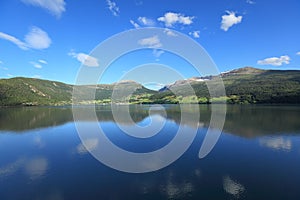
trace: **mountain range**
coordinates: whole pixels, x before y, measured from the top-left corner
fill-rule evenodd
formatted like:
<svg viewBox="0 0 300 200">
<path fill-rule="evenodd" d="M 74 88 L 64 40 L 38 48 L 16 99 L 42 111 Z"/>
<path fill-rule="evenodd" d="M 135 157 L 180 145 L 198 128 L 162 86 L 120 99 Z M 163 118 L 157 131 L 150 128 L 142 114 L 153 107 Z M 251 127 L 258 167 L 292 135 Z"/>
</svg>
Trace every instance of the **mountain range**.
<svg viewBox="0 0 300 200">
<path fill-rule="evenodd" d="M 158 91 L 151 90 L 138 83 L 129 80 L 111 84 L 103 84 L 76 86 L 75 88 L 80 88 L 80 92 L 79 99 L 72 99 L 74 85 L 67 84 L 55 81 L 20 77 L 0 80 L 0 106 L 37 105 L 65 105 L 72 104 L 73 100 L 80 104 L 91 104 L 89 103 L 103 104 L 112 102 L 121 103 L 123 102 L 148 104 L 155 103 L 161 104 L 166 103 L 200 103 L 225 102 L 235 104 L 284 103 L 300 103 L 300 70 L 268 70 L 258 69 L 251 67 L 245 67 L 222 73 L 217 76 L 194 77 L 184 80 L 179 80 L 172 84 L 165 86 Z M 211 97 L 207 87 L 208 81 L 212 85 L 221 77 L 225 87 L 226 95 L 218 95 L 218 87 L 215 88 L 215 95 Z M 196 95 L 192 96 L 184 89 L 187 84 L 191 85 Z M 95 100 L 84 99 L 87 93 L 93 91 L 95 92 Z M 113 91 L 120 91 L 114 93 L 122 95 L 112 97 Z M 130 96 L 126 94 L 134 89 L 134 93 Z M 174 91 L 177 91 L 175 96 Z"/>
</svg>

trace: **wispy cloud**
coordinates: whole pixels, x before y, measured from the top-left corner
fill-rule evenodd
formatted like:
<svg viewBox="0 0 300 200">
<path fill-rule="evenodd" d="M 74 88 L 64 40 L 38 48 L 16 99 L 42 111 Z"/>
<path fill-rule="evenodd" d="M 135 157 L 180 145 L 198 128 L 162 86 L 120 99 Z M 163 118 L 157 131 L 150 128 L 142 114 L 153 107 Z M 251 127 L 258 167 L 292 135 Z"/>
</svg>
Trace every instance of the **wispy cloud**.
<svg viewBox="0 0 300 200">
<path fill-rule="evenodd" d="M 130 21 L 130 22 L 136 29 L 145 26 L 143 27 L 148 26 L 155 26 L 155 21 L 149 18 L 145 17 L 138 17 L 137 21 L 131 20 Z"/>
<path fill-rule="evenodd" d="M 195 38 L 199 38 L 200 36 L 200 31 L 191 31 L 193 32 L 189 32 L 189 35 L 193 36 Z"/>
<path fill-rule="evenodd" d="M 300 52 L 298 52 L 295 54 L 300 56 Z"/>
<path fill-rule="evenodd" d="M 3 63 L 0 59 L 0 69 L 4 70 L 8 70 L 8 68 L 6 67 L 1 66 Z"/>
<path fill-rule="evenodd" d="M 140 6 L 143 5 L 143 1 L 139 0 L 135 0 L 135 4 L 136 6 Z"/>
<path fill-rule="evenodd" d="M 84 53 L 75 53 L 72 49 L 71 52 L 68 53 L 68 55 L 73 57 L 74 58 L 75 58 L 84 65 L 91 67 L 97 67 L 99 66 L 98 59 L 94 57 L 88 55 Z"/>
<path fill-rule="evenodd" d="M 35 6 L 40 7 L 46 10 L 52 14 L 59 18 L 64 11 L 66 10 L 65 8 L 66 4 L 64 0 L 20 0 L 26 4 L 32 5 Z"/>
<path fill-rule="evenodd" d="M 160 50 L 154 49 L 153 51 L 153 55 L 157 58 L 158 58 L 164 53 L 166 53 L 162 50 Z"/>
<path fill-rule="evenodd" d="M 26 44 L 26 43 L 23 42 L 13 36 L 10 35 L 2 32 L 0 32 L 0 38 L 6 40 L 7 40 L 13 43 L 19 47 L 20 48 L 24 50 L 27 50 L 28 48 Z"/>
<path fill-rule="evenodd" d="M 48 64 L 48 62 L 44 60 L 41 59 L 37 61 L 41 63 L 44 64 Z"/>
<path fill-rule="evenodd" d="M 0 69 L 4 70 L 8 70 L 8 68 L 6 67 L 0 66 Z"/>
<path fill-rule="evenodd" d="M 38 62 L 33 62 L 35 61 L 28 62 L 35 67 L 35 68 L 40 69 L 44 66 L 41 65 L 46 65 L 47 63 L 47 61 L 43 60 L 38 60 Z"/>
<path fill-rule="evenodd" d="M 162 45 L 158 36 L 156 35 L 151 37 L 145 38 L 144 38 L 138 41 L 138 45 L 139 44 L 143 46 L 145 46 L 149 48 L 158 48 L 162 47 Z"/>
<path fill-rule="evenodd" d="M 32 78 L 39 79 L 43 77 L 40 75 L 33 75 Z"/>
<path fill-rule="evenodd" d="M 145 17 L 138 17 L 138 21 L 141 22 L 139 23 L 145 26 L 154 26 L 155 24 L 155 23 L 152 19 Z"/>
<path fill-rule="evenodd" d="M 22 41 L 15 37 L 5 33 L 1 32 L 0 33 L 0 38 L 3 39 L 7 40 L 13 43 L 23 50 L 27 50 L 31 48 L 34 49 L 44 49 L 48 48 L 51 44 L 51 40 L 47 33 L 41 29 L 37 27 L 32 27 L 29 32 L 29 33 L 25 35 L 25 42 Z"/>
<path fill-rule="evenodd" d="M 108 0 L 106 1 L 109 9 L 114 16 L 119 16 L 120 12 L 120 10 L 116 3 L 115 2 L 111 0 Z"/>
<path fill-rule="evenodd" d="M 180 13 L 166 12 L 163 17 L 160 17 L 156 20 L 163 22 L 164 22 L 165 26 L 168 27 L 172 27 L 176 24 L 189 25 L 193 23 L 194 16 L 186 16 Z"/>
<path fill-rule="evenodd" d="M 36 62 L 30 61 L 32 62 L 28 62 L 36 68 L 39 69 L 43 68 L 42 67 L 42 65 Z"/>
<path fill-rule="evenodd" d="M 175 32 L 167 28 L 164 30 L 164 33 L 168 35 L 169 36 L 173 36 L 174 37 L 178 36 Z"/>
<path fill-rule="evenodd" d="M 134 28 L 138 29 L 136 28 L 140 28 L 140 25 L 134 21 L 132 20 L 130 20 L 130 22 L 134 27 Z"/>
<path fill-rule="evenodd" d="M 246 3 L 250 4 L 254 4 L 257 3 L 251 0 L 246 0 Z"/>
<path fill-rule="evenodd" d="M 290 60 L 290 57 L 286 55 L 278 57 L 272 57 L 257 61 L 257 64 L 262 65 L 267 65 L 280 66 L 284 64 L 289 64 Z"/>
<path fill-rule="evenodd" d="M 243 17 L 241 16 L 236 16 L 235 12 L 226 11 L 226 14 L 222 16 L 221 27 L 222 30 L 227 31 L 228 31 L 229 28 L 236 24 L 241 23 Z"/>
</svg>

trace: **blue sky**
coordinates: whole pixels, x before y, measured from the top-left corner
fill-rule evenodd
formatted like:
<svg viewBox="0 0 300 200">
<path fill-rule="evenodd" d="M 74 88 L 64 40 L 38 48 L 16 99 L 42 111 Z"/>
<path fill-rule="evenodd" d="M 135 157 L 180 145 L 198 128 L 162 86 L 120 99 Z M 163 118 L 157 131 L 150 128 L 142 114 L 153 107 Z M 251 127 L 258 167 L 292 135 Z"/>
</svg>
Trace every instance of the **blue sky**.
<svg viewBox="0 0 300 200">
<path fill-rule="evenodd" d="M 95 67 L 102 58 L 95 58 L 88 55 L 97 45 L 112 36 L 126 30 L 145 27 L 153 27 L 166 28 L 178 31 L 191 37 L 203 47 L 215 62 L 220 72 L 242 67 L 249 66 L 266 69 L 300 69 L 300 1 L 295 0 L 187 0 L 58 0 L 0 0 L 0 78 L 7 78 L 19 76 L 32 77 L 54 80 L 70 83 L 74 83 L 79 69 L 82 62 Z M 169 53 L 158 49 L 154 51 L 146 50 L 123 57 L 116 61 L 103 80 L 104 83 L 115 82 L 125 73 L 137 65 L 152 62 L 171 66 L 182 74 L 186 78 L 198 75 L 187 62 Z"/>
</svg>

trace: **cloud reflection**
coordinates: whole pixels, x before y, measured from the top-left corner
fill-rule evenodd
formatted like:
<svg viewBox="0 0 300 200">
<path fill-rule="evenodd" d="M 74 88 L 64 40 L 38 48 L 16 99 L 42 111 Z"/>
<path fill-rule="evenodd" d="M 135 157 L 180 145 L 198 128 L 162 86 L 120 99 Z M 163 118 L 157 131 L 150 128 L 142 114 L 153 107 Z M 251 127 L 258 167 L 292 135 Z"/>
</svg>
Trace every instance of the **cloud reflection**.
<svg viewBox="0 0 300 200">
<path fill-rule="evenodd" d="M 41 148 L 45 147 L 45 144 L 42 140 L 41 136 L 37 136 L 33 138 L 35 139 L 33 141 L 35 145 L 39 148 Z"/>
<path fill-rule="evenodd" d="M 195 189 L 194 185 L 190 182 L 186 180 L 178 181 L 172 180 L 176 178 L 172 176 L 176 175 L 175 174 L 171 172 L 169 174 L 166 182 L 160 186 L 161 192 L 166 195 L 168 199 L 180 199 L 185 197 L 190 193 L 194 191 Z"/>
<path fill-rule="evenodd" d="M 31 159 L 26 162 L 25 166 L 25 170 L 26 174 L 31 178 L 29 179 L 36 179 L 42 177 L 46 172 L 48 168 L 48 161 L 47 159 L 42 157 L 38 157 L 38 158 Z"/>
<path fill-rule="evenodd" d="M 171 181 L 168 181 L 166 185 L 164 185 L 162 189 L 168 197 L 168 199 L 176 199 L 181 197 L 185 197 L 188 193 L 191 193 L 194 189 L 194 188 L 193 184 L 189 182 L 179 183 L 175 183 Z"/>
<path fill-rule="evenodd" d="M 241 196 L 245 191 L 245 187 L 236 181 L 232 180 L 229 176 L 225 176 L 223 179 L 223 188 L 227 193 L 232 195 L 236 198 L 240 198 Z"/>
<path fill-rule="evenodd" d="M 290 139 L 286 139 L 282 137 L 277 137 L 275 138 L 264 138 L 259 140 L 260 145 L 263 146 L 270 148 L 274 150 L 290 151 L 292 148 L 292 143 Z"/>
<path fill-rule="evenodd" d="M 13 162 L 10 163 L 3 167 L 0 167 L 0 178 L 13 175 L 13 174 L 19 170 L 24 169 L 26 175 L 28 175 L 30 179 L 36 179 L 42 177 L 46 172 L 48 168 L 48 161 L 46 158 L 42 157 L 38 157 L 36 158 L 29 159 L 25 158 L 19 158 Z"/>
<path fill-rule="evenodd" d="M 8 176 L 14 174 L 17 170 L 21 169 L 20 168 L 24 163 L 25 159 L 23 158 L 18 158 L 17 160 L 13 162 L 8 164 L 5 166 L 0 168 L 0 178 L 3 177 Z"/>
<path fill-rule="evenodd" d="M 89 151 L 93 151 L 97 147 L 99 142 L 97 138 L 89 138 L 91 139 L 87 139 L 82 142 L 84 143 L 80 143 L 76 148 L 78 154 L 85 154 L 89 152 Z"/>
<path fill-rule="evenodd" d="M 195 171 L 194 172 L 197 177 L 201 177 L 202 175 L 202 171 L 199 169 L 195 169 Z"/>
</svg>

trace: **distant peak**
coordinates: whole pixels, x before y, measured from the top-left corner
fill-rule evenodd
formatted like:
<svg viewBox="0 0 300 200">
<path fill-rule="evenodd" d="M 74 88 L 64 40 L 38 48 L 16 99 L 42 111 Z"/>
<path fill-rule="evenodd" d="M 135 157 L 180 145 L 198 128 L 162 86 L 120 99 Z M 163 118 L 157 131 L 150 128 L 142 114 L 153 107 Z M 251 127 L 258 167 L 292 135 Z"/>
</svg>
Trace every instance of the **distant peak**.
<svg viewBox="0 0 300 200">
<path fill-rule="evenodd" d="M 248 66 L 245 67 L 236 69 L 235 69 L 228 72 L 222 73 L 222 75 L 229 74 L 256 74 L 264 72 L 265 70 L 260 69 Z"/>
<path fill-rule="evenodd" d="M 120 80 L 120 81 L 113 83 L 116 84 L 140 84 L 132 80 Z"/>
</svg>

